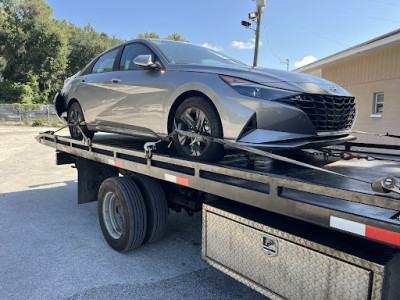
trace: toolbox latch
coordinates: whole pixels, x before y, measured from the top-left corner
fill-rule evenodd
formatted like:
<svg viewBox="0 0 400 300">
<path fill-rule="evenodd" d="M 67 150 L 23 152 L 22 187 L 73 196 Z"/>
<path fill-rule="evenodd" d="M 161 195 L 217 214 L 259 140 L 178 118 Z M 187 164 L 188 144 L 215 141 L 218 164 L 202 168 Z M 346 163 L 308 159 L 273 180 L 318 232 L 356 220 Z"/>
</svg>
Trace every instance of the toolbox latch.
<svg viewBox="0 0 400 300">
<path fill-rule="evenodd" d="M 277 256 L 278 254 L 278 240 L 275 238 L 269 235 L 263 235 L 262 238 L 262 245 L 261 243 L 262 248 L 266 251 L 267 255 L 272 256 Z"/>
</svg>

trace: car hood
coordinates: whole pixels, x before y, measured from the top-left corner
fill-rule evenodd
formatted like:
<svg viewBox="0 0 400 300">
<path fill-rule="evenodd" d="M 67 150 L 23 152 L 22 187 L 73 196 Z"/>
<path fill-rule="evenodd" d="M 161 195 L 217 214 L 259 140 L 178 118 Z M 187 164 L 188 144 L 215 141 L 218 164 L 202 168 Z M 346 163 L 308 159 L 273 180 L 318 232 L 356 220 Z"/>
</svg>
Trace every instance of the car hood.
<svg viewBox="0 0 400 300">
<path fill-rule="evenodd" d="M 315 94 L 325 94 L 347 96 L 351 95 L 344 89 L 334 83 L 324 79 L 300 73 L 279 70 L 266 68 L 243 66 L 234 66 L 236 67 L 224 66 L 196 65 L 175 65 L 174 69 L 185 71 L 205 73 L 211 73 L 230 76 L 237 77 L 269 86 L 279 88 L 301 92 L 305 92 Z"/>
</svg>

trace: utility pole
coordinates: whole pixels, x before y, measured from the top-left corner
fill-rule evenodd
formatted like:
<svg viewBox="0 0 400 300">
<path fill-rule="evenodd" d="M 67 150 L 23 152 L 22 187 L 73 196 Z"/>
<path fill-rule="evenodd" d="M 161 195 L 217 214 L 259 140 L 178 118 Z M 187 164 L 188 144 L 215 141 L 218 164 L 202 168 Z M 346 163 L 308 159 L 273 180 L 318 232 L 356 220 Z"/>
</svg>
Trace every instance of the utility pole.
<svg viewBox="0 0 400 300">
<path fill-rule="evenodd" d="M 265 0 L 257 0 L 257 19 L 256 23 L 257 25 L 256 30 L 255 47 L 254 56 L 253 67 L 255 67 L 257 66 L 258 58 L 259 42 L 260 36 L 261 16 L 265 6 Z"/>
<path fill-rule="evenodd" d="M 286 62 L 287 67 L 287 71 L 289 71 L 290 62 L 289 59 L 286 59 L 285 64 Z"/>
<path fill-rule="evenodd" d="M 252 0 L 256 2 L 256 12 L 249 13 L 248 16 L 249 20 L 250 20 L 256 23 L 256 29 L 251 28 L 251 23 L 246 21 L 242 21 L 241 24 L 245 27 L 254 31 L 255 31 L 256 36 L 255 41 L 255 47 L 254 56 L 253 67 L 257 67 L 258 56 L 259 44 L 260 36 L 261 16 L 263 12 L 264 8 L 266 4 L 266 0 Z"/>
</svg>

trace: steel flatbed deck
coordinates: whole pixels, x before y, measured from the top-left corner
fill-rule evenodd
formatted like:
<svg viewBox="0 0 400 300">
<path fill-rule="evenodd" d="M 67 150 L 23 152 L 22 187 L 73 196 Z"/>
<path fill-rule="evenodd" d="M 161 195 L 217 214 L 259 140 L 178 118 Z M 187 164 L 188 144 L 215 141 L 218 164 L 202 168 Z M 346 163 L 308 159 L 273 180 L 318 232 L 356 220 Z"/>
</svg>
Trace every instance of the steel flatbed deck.
<svg viewBox="0 0 400 300">
<path fill-rule="evenodd" d="M 237 151 L 229 152 L 220 163 L 205 163 L 189 161 L 176 156 L 172 149 L 167 149 L 167 143 L 160 143 L 150 159 L 146 158 L 143 148 L 144 143 L 127 136 L 106 134 L 97 134 L 90 148 L 83 142 L 59 135 L 41 133 L 36 138 L 41 144 L 54 148 L 65 157 L 82 158 L 120 169 L 138 173 L 162 180 L 171 182 L 258 208 L 333 229 L 342 231 L 389 244 L 400 248 L 400 197 L 397 193 L 379 194 L 372 191 L 369 184 L 322 172 Z M 400 174 L 400 162 L 377 160 L 372 161 L 358 160 L 345 161 L 333 158 L 327 160 L 319 156 L 312 156 L 303 154 L 292 158 L 370 182 L 380 177 Z"/>
</svg>

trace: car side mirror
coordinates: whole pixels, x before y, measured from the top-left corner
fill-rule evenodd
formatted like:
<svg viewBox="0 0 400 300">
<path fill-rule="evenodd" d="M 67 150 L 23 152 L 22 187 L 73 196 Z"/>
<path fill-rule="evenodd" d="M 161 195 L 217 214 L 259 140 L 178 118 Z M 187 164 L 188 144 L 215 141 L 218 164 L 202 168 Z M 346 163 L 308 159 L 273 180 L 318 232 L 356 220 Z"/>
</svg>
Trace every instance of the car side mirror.
<svg viewBox="0 0 400 300">
<path fill-rule="evenodd" d="M 148 70 L 154 70 L 159 69 L 160 66 L 156 63 L 154 63 L 152 59 L 152 55 L 138 55 L 133 61 L 133 62 L 138 68 L 142 68 Z"/>
</svg>

